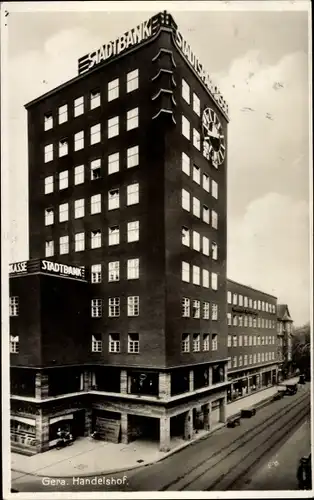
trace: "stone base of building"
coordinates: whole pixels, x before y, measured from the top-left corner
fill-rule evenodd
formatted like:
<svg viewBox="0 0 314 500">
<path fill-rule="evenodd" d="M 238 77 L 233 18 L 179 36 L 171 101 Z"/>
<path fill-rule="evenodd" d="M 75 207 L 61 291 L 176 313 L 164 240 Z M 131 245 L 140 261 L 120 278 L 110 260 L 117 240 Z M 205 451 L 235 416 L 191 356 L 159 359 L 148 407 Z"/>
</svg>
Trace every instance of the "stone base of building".
<svg viewBox="0 0 314 500">
<path fill-rule="evenodd" d="M 228 377 L 231 383 L 227 391 L 227 399 L 229 403 L 235 400 L 249 395 L 277 384 L 278 382 L 278 369 L 277 365 L 269 365 L 271 366 L 256 368 L 233 371 L 229 374 L 228 372 Z"/>
</svg>

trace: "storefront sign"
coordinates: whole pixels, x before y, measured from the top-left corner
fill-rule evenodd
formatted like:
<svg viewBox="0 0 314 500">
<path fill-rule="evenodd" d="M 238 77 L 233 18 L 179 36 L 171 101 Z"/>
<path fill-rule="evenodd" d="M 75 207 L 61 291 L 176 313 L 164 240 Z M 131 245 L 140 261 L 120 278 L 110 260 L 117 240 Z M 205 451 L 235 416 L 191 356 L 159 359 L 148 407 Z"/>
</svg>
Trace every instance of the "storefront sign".
<svg viewBox="0 0 314 500">
<path fill-rule="evenodd" d="M 83 267 L 79 267 L 62 264 L 44 260 L 42 260 L 41 263 L 41 271 L 48 272 L 52 274 L 63 276 L 68 276 L 77 278 L 84 279 L 85 275 L 85 270 Z"/>
<path fill-rule="evenodd" d="M 237 312 L 241 313 L 250 314 L 256 316 L 258 316 L 258 313 L 250 309 L 234 306 L 233 305 L 232 310 L 233 312 Z"/>
<path fill-rule="evenodd" d="M 18 274 L 27 273 L 28 270 L 27 265 L 27 261 L 23 261 L 23 262 L 14 263 L 9 265 L 9 273 L 12 274 Z"/>
</svg>

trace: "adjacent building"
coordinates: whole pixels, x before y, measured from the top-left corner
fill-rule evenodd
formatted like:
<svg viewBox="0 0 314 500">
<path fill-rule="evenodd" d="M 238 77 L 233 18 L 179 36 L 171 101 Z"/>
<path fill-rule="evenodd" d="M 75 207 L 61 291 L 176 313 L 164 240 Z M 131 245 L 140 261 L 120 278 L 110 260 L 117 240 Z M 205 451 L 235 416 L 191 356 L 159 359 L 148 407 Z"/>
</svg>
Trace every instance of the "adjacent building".
<svg viewBox="0 0 314 500">
<path fill-rule="evenodd" d="M 287 304 L 277 304 L 277 328 L 278 350 L 278 363 L 279 361 L 278 370 L 279 380 L 287 378 L 292 375 L 292 348 L 293 326 L 293 321 L 290 315 L 289 309 Z"/>
</svg>

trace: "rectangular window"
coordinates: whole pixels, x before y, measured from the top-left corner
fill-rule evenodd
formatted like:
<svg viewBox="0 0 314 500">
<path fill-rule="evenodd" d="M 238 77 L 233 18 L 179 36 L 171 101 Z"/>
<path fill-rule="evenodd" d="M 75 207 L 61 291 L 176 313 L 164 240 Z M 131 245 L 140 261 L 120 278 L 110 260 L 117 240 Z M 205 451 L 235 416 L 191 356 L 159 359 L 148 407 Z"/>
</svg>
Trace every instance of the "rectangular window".
<svg viewBox="0 0 314 500">
<path fill-rule="evenodd" d="M 197 251 L 200 251 L 200 234 L 198 232 L 194 231 L 193 232 L 193 249 Z"/>
<path fill-rule="evenodd" d="M 67 104 L 64 105 L 59 107 L 58 110 L 58 123 L 61 124 L 67 121 L 68 119 L 68 109 Z"/>
<path fill-rule="evenodd" d="M 182 153 L 182 170 L 186 175 L 190 176 L 190 157 L 183 152 Z"/>
<path fill-rule="evenodd" d="M 229 311 L 227 314 L 227 320 L 228 326 L 231 326 L 232 324 L 232 315 Z"/>
<path fill-rule="evenodd" d="M 185 116 L 182 115 L 182 133 L 189 141 L 190 139 L 190 123 Z"/>
<path fill-rule="evenodd" d="M 19 297 L 15 296 L 11 296 L 9 302 L 9 306 L 10 316 L 18 316 L 19 314 Z"/>
<path fill-rule="evenodd" d="M 131 92 L 139 88 L 139 71 L 140 70 L 136 69 L 128 73 L 127 74 L 127 93 Z"/>
<path fill-rule="evenodd" d="M 115 173 L 119 171 L 119 153 L 115 153 L 108 156 L 108 175 Z"/>
<path fill-rule="evenodd" d="M 45 211 L 45 224 L 46 226 L 53 225 L 54 221 L 54 213 L 53 208 L 47 208 Z"/>
<path fill-rule="evenodd" d="M 102 265 L 100 264 L 95 264 L 91 266 L 91 283 L 101 283 L 102 279 Z"/>
<path fill-rule="evenodd" d="M 182 189 L 182 208 L 188 211 L 190 211 L 190 193 L 184 189 Z"/>
<path fill-rule="evenodd" d="M 193 110 L 199 117 L 200 115 L 200 100 L 196 94 L 194 92 L 193 95 Z"/>
<path fill-rule="evenodd" d="M 69 236 L 64 236 L 59 238 L 59 254 L 61 255 L 70 253 L 69 252 Z"/>
<path fill-rule="evenodd" d="M 207 334 L 203 334 L 203 351 L 209 351 L 210 345 L 210 338 L 209 334 L 205 333 Z"/>
<path fill-rule="evenodd" d="M 239 302 L 239 306 L 243 306 L 243 296 L 239 294 L 238 300 Z"/>
<path fill-rule="evenodd" d="M 53 118 L 52 113 L 46 113 L 44 116 L 44 129 L 45 131 L 49 130 L 53 128 Z"/>
<path fill-rule="evenodd" d="M 196 217 L 200 218 L 200 200 L 195 197 L 193 197 L 193 213 Z"/>
<path fill-rule="evenodd" d="M 203 287 L 209 288 L 209 271 L 205 269 L 203 269 L 202 272 L 202 283 Z"/>
<path fill-rule="evenodd" d="M 217 334 L 212 334 L 212 351 L 216 351 L 218 348 L 218 338 Z"/>
<path fill-rule="evenodd" d="M 68 153 L 68 140 L 66 139 L 61 139 L 59 142 L 59 157 L 62 157 L 67 155 Z"/>
<path fill-rule="evenodd" d="M 139 146 L 134 146 L 132 147 L 127 149 L 127 168 L 131 168 L 139 165 Z"/>
<path fill-rule="evenodd" d="M 108 102 L 110 102 L 115 99 L 119 97 L 119 80 L 118 78 L 113 80 L 108 83 Z"/>
<path fill-rule="evenodd" d="M 182 317 L 190 317 L 190 299 L 188 298 L 183 298 L 182 301 Z"/>
<path fill-rule="evenodd" d="M 131 354 L 138 353 L 139 353 L 140 349 L 139 333 L 130 333 L 128 336 L 128 353 L 133 353 Z"/>
<path fill-rule="evenodd" d="M 189 229 L 183 226 L 182 227 L 182 244 L 186 246 L 190 246 L 190 233 Z"/>
<path fill-rule="evenodd" d="M 210 306 L 209 302 L 203 302 L 203 319 L 205 319 L 209 320 L 210 314 Z"/>
<path fill-rule="evenodd" d="M 244 340 L 244 344 L 242 345 L 247 346 L 248 346 L 248 339 L 247 335 L 244 335 L 243 340 Z"/>
<path fill-rule="evenodd" d="M 218 304 L 212 303 L 212 314 L 211 319 L 215 321 L 219 320 L 218 319 Z"/>
<path fill-rule="evenodd" d="M 233 357 L 233 368 L 236 368 L 237 366 L 237 357 L 235 357 L 237 356 Z"/>
<path fill-rule="evenodd" d="M 251 298 L 249 300 L 249 307 L 252 308 L 252 306 L 253 302 Z"/>
<path fill-rule="evenodd" d="M 230 335 L 228 335 L 227 347 L 232 347 L 232 336 Z"/>
<path fill-rule="evenodd" d="M 198 285 L 200 285 L 200 267 L 198 266 L 193 265 L 193 284 Z"/>
<path fill-rule="evenodd" d="M 109 352 L 112 353 L 119 353 L 120 351 L 120 334 L 118 333 L 111 333 L 113 334 L 109 334 Z"/>
<path fill-rule="evenodd" d="M 196 149 L 200 150 L 201 142 L 200 138 L 200 134 L 197 130 L 193 128 L 193 145 Z"/>
<path fill-rule="evenodd" d="M 249 316 L 249 327 L 252 327 L 253 323 L 253 319 L 252 316 Z"/>
<path fill-rule="evenodd" d="M 244 315 L 244 327 L 248 327 L 248 316 L 246 315 Z"/>
<path fill-rule="evenodd" d="M 212 226 L 214 229 L 218 229 L 218 215 L 213 209 L 211 212 Z"/>
<path fill-rule="evenodd" d="M 199 352 L 200 350 L 200 334 L 196 334 L 198 333 L 194 334 L 193 335 L 193 352 Z"/>
<path fill-rule="evenodd" d="M 210 224 L 210 215 L 209 208 L 207 206 L 203 205 L 203 221 L 208 224 Z"/>
<path fill-rule="evenodd" d="M 256 346 L 257 344 L 257 339 L 255 335 L 253 337 L 253 345 Z"/>
<path fill-rule="evenodd" d="M 212 180 L 211 183 L 211 192 L 212 196 L 216 199 L 218 199 L 218 185 L 216 181 Z"/>
<path fill-rule="evenodd" d="M 68 172 L 67 170 L 59 173 L 59 190 L 65 189 L 68 188 Z"/>
<path fill-rule="evenodd" d="M 239 347 L 242 347 L 242 335 L 240 335 L 239 338 Z"/>
<path fill-rule="evenodd" d="M 210 191 L 210 179 L 208 175 L 204 173 L 203 176 L 203 189 L 208 192 Z"/>
<path fill-rule="evenodd" d="M 189 104 L 190 104 L 190 87 L 188 83 L 183 79 L 182 80 L 182 96 L 185 101 Z"/>
<path fill-rule="evenodd" d="M 53 192 L 54 181 L 53 176 L 49 176 L 45 178 L 45 194 L 48 194 Z"/>
<path fill-rule="evenodd" d="M 75 185 L 78 185 L 84 183 L 84 165 L 80 165 L 76 167 L 75 166 L 74 173 L 74 181 Z"/>
<path fill-rule="evenodd" d="M 108 316 L 111 317 L 119 317 L 120 315 L 120 298 L 118 297 L 110 297 L 108 301 L 109 308 L 108 312 Z"/>
<path fill-rule="evenodd" d="M 80 131 L 74 135 L 74 150 L 76 151 L 80 150 L 84 148 L 84 131 Z"/>
<path fill-rule="evenodd" d="M 139 316 L 139 296 L 129 296 L 127 297 L 128 315 L 129 317 L 138 316 Z"/>
<path fill-rule="evenodd" d="M 243 303 L 244 301 L 244 307 L 248 307 L 248 297 L 244 296 Z"/>
<path fill-rule="evenodd" d="M 91 315 L 93 318 L 98 317 L 102 317 L 102 299 L 98 298 L 95 298 L 91 300 Z"/>
<path fill-rule="evenodd" d="M 252 346 L 252 338 L 251 334 L 248 338 L 249 342 L 249 346 Z"/>
<path fill-rule="evenodd" d="M 119 226 L 113 226 L 108 228 L 108 245 L 110 246 L 119 244 L 120 240 L 120 233 Z"/>
<path fill-rule="evenodd" d="M 232 294 L 229 290 L 227 293 L 227 300 L 228 304 L 232 304 Z"/>
<path fill-rule="evenodd" d="M 10 353 L 15 354 L 15 353 L 19 353 L 19 336 L 15 336 L 15 337 L 11 335 L 10 338 Z"/>
<path fill-rule="evenodd" d="M 92 335 L 92 352 L 102 352 L 102 339 L 100 334 L 96 334 Z"/>
<path fill-rule="evenodd" d="M 114 282 L 119 281 L 120 277 L 120 262 L 118 261 L 111 261 L 113 262 L 108 262 L 108 282 Z"/>
<path fill-rule="evenodd" d="M 200 317 L 200 301 L 198 300 L 193 300 L 192 305 L 192 318 L 195 319 L 199 319 Z"/>
<path fill-rule="evenodd" d="M 259 363 L 261 361 L 261 357 L 260 353 L 257 353 L 257 359 Z"/>
<path fill-rule="evenodd" d="M 190 264 L 186 262 L 182 262 L 182 281 L 187 282 L 191 281 L 190 280 Z"/>
<path fill-rule="evenodd" d="M 238 343 L 237 335 L 233 335 L 233 347 L 237 347 Z"/>
<path fill-rule="evenodd" d="M 45 163 L 49 162 L 53 160 L 53 144 L 49 144 L 44 147 L 44 159 Z"/>
<path fill-rule="evenodd" d="M 253 356 L 253 364 L 257 363 L 256 362 L 256 352 Z"/>
<path fill-rule="evenodd" d="M 83 232 L 79 233 L 76 233 L 75 236 L 75 250 L 76 252 L 85 250 L 85 233 Z"/>
<path fill-rule="evenodd" d="M 261 337 L 259 336 L 257 336 L 257 345 L 261 345 Z"/>
<path fill-rule="evenodd" d="M 127 262 L 127 279 L 139 279 L 139 259 L 137 258 L 135 259 L 128 259 Z"/>
<path fill-rule="evenodd" d="M 45 255 L 46 257 L 50 257 L 54 255 L 54 242 L 51 240 L 45 242 Z"/>
<path fill-rule="evenodd" d="M 217 273 L 213 273 L 212 271 L 211 276 L 211 287 L 213 290 L 217 290 L 218 288 L 218 277 Z"/>
<path fill-rule="evenodd" d="M 193 181 L 197 183 L 198 184 L 200 184 L 200 179 L 201 177 L 200 172 L 200 168 L 194 164 L 193 167 Z"/>
<path fill-rule="evenodd" d="M 76 219 L 84 217 L 85 213 L 85 200 L 83 199 L 79 199 L 74 201 L 74 218 Z"/>
<path fill-rule="evenodd" d="M 239 357 L 239 367 L 241 367 L 243 363 L 242 359 L 243 359 L 241 355 Z"/>
<path fill-rule="evenodd" d="M 100 248 L 101 246 L 101 231 L 99 230 L 94 230 L 92 231 L 91 232 L 91 249 Z"/>
<path fill-rule="evenodd" d="M 247 365 L 248 363 L 248 357 L 246 353 L 244 356 L 244 365 Z"/>
<path fill-rule="evenodd" d="M 213 260 L 217 260 L 218 258 L 218 246 L 214 241 L 212 244 L 212 258 Z"/>
<path fill-rule="evenodd" d="M 129 131 L 139 126 L 139 108 L 135 108 L 128 111 L 127 112 L 127 131 Z"/>
<path fill-rule="evenodd" d="M 119 135 L 119 116 L 116 116 L 108 120 L 108 138 L 111 138 L 116 136 Z"/>
<path fill-rule="evenodd" d="M 127 204 L 128 206 L 136 204 L 140 203 L 139 202 L 139 183 L 134 183 L 132 184 L 127 186 Z"/>
<path fill-rule="evenodd" d="M 100 123 L 99 123 L 90 127 L 90 144 L 92 145 L 100 142 L 101 140 L 101 127 Z"/>
<path fill-rule="evenodd" d="M 59 222 L 68 221 L 69 211 L 68 203 L 64 203 L 64 204 L 59 205 Z"/>
<path fill-rule="evenodd" d="M 74 117 L 75 117 L 79 116 L 84 113 L 84 97 L 82 96 L 77 98 L 74 101 Z"/>
<path fill-rule="evenodd" d="M 91 110 L 96 108 L 100 106 L 100 100 L 101 98 L 99 90 L 94 90 L 90 92 L 90 108 Z"/>
<path fill-rule="evenodd" d="M 108 192 L 108 210 L 112 210 L 120 208 L 119 207 L 119 189 L 113 189 Z"/>
<path fill-rule="evenodd" d="M 209 256 L 209 239 L 207 237 L 203 236 L 202 249 L 204 255 Z"/>
<path fill-rule="evenodd" d="M 261 359 L 263 363 L 265 359 L 265 355 L 263 351 L 261 354 Z"/>
<path fill-rule="evenodd" d="M 190 338 L 189 334 L 182 334 L 181 347 L 182 352 L 189 352 L 190 350 Z"/>
<path fill-rule="evenodd" d="M 139 239 L 139 221 L 135 221 L 127 223 L 127 241 L 130 242 L 138 241 Z"/>
<path fill-rule="evenodd" d="M 230 370 L 232 367 L 231 359 L 229 357 L 227 365 L 228 370 Z"/>
</svg>

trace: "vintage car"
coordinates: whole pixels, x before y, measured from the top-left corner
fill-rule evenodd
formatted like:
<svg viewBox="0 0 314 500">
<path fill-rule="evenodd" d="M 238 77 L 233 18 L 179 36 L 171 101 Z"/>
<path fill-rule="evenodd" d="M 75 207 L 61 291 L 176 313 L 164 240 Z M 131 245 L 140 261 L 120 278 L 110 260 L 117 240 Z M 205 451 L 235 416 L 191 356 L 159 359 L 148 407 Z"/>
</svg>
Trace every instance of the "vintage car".
<svg viewBox="0 0 314 500">
<path fill-rule="evenodd" d="M 305 490 L 309 490 L 312 488 L 311 467 L 311 452 L 309 455 L 305 456 L 300 459 L 297 471 L 297 475 L 298 485 L 299 489 Z"/>
<path fill-rule="evenodd" d="M 285 389 L 285 394 L 288 395 L 293 395 L 297 393 L 298 389 L 298 388 L 297 384 L 286 384 Z"/>
</svg>

